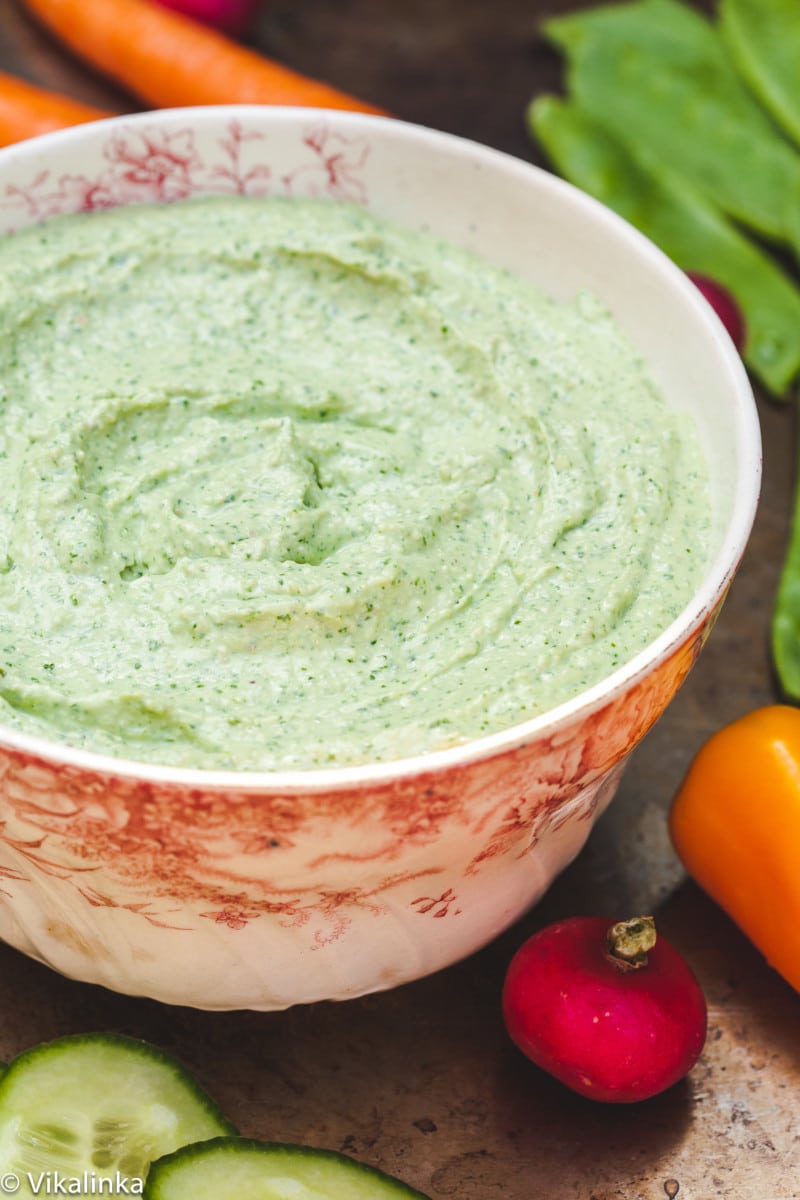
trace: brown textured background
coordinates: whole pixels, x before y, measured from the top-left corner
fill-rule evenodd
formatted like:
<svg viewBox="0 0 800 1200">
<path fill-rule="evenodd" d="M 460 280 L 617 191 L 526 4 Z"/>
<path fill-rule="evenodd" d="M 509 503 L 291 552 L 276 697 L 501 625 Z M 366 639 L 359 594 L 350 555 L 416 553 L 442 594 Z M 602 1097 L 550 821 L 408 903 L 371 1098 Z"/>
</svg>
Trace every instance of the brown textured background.
<svg viewBox="0 0 800 1200">
<path fill-rule="evenodd" d="M 484 952 L 425 981 L 347 1004 L 321 1004 L 277 1014 L 214 1014 L 174 1009 L 65 980 L 5 947 L 0 947 L 0 1058 L 7 1058 L 36 1041 L 82 1030 L 112 1029 L 147 1038 L 184 1059 L 245 1134 L 341 1149 L 400 1176 L 438 1200 L 665 1200 L 789 1200 L 800 1196 L 800 998 L 774 974 L 716 907 L 683 875 L 666 838 L 665 810 L 694 749 L 718 726 L 775 697 L 768 659 L 768 617 L 788 525 L 793 467 L 793 413 L 759 398 L 765 447 L 765 476 L 761 508 L 751 543 L 719 623 L 692 677 L 669 711 L 633 757 L 618 796 L 578 860 L 561 876 L 541 905 Z M 661 930 L 681 949 L 700 977 L 710 1005 L 710 1033 L 705 1053 L 688 1080 L 662 1096 L 635 1107 L 599 1107 L 570 1094 L 530 1066 L 507 1041 L 500 1017 L 499 996 L 505 964 L 525 936 L 552 919 L 579 912 L 621 914 L 654 910 Z M 529 160 L 539 161 L 524 129 L 523 110 L 534 92 L 559 88 L 560 64 L 537 37 L 537 22 L 548 13 L 586 6 L 557 0 L 372 0 L 266 0 L 251 41 L 292 66 L 378 103 L 403 118 L 474 138 Z M 70 59 L 9 0 L 0 0 L 0 67 L 95 104 L 125 110 L 138 106 Z"/>
</svg>

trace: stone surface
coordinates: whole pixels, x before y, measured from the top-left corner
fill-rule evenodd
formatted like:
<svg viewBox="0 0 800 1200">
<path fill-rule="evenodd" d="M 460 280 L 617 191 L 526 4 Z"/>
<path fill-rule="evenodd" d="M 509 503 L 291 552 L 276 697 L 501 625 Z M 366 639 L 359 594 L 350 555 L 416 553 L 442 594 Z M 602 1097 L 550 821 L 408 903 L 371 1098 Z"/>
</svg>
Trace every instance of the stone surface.
<svg viewBox="0 0 800 1200">
<path fill-rule="evenodd" d="M 776 699 L 768 655 L 769 611 L 788 528 L 793 464 L 793 410 L 760 399 L 765 448 L 764 495 L 753 538 L 720 620 L 693 674 L 672 706 L 634 755 L 617 797 L 582 853 L 533 912 L 485 951 L 427 980 L 346 1004 L 321 1004 L 277 1014 L 207 1013 L 165 1007 L 68 981 L 7 948 L 0 948 L 0 1058 L 8 1058 L 34 1042 L 71 1032 L 108 1029 L 150 1039 L 184 1059 L 246 1135 L 338 1148 L 399 1175 L 437 1200 L 530 1200 L 539 1196 L 554 1200 L 789 1200 L 800 1196 L 800 1002 L 713 904 L 684 876 L 669 846 L 664 815 L 691 755 L 713 730 L 754 706 Z M 666 1094 L 636 1107 L 599 1107 L 570 1094 L 530 1066 L 506 1040 L 498 1001 L 505 965 L 524 937 L 550 920 L 577 912 L 623 914 L 653 910 L 662 932 L 684 952 L 707 992 L 711 1030 L 703 1057 L 689 1079 Z M 546 14 L 582 6 L 558 0 L 505 0 L 497 5 L 465 0 L 339 0 L 266 0 L 251 40 L 265 51 L 392 110 L 398 116 L 481 140 L 531 161 L 539 160 L 523 129 L 523 109 L 533 93 L 559 87 L 559 62 L 536 37 L 537 21 Z M 0 0 L 0 67 L 95 104 L 129 110 L 137 105 L 72 61 L 29 20 L 13 0 Z"/>
</svg>

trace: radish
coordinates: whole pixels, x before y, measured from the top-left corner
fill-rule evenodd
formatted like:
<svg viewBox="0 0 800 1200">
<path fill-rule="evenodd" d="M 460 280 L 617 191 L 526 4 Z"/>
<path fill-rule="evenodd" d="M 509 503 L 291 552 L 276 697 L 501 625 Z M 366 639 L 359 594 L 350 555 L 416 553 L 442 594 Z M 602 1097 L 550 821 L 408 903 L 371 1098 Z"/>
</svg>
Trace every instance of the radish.
<svg viewBox="0 0 800 1200">
<path fill-rule="evenodd" d="M 688 276 L 714 310 L 726 329 L 737 350 L 741 353 L 745 339 L 745 323 L 739 306 L 729 291 L 716 281 L 704 275 L 687 271 Z"/>
<path fill-rule="evenodd" d="M 245 34 L 250 26 L 260 5 L 260 0 L 157 0 L 162 6 L 178 11 L 203 23 L 214 27 L 236 36 Z"/>
<path fill-rule="evenodd" d="M 708 1026 L 705 998 L 693 973 L 678 952 L 655 932 L 653 918 L 643 917 L 616 923 L 601 917 L 576 917 L 553 924 L 535 934 L 517 951 L 508 968 L 503 990 L 503 1014 L 510 1038 L 532 1061 L 582 1096 L 605 1102 L 628 1103 L 646 1099 L 672 1086 L 694 1066 L 704 1046 Z"/>
</svg>

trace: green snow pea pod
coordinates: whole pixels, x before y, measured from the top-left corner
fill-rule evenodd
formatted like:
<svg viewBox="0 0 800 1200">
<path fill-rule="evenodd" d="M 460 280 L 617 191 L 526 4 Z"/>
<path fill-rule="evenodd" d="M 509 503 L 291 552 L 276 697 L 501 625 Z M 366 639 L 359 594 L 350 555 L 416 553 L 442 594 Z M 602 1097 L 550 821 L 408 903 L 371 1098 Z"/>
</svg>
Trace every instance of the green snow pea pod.
<svg viewBox="0 0 800 1200">
<path fill-rule="evenodd" d="M 794 228 L 792 209 L 800 203 L 800 159 L 744 85 L 733 66 L 717 31 L 703 16 L 676 0 L 635 0 L 631 4 L 611 5 L 550 20 L 543 25 L 545 36 L 566 53 L 569 91 L 585 111 L 592 113 L 645 165 L 668 162 L 672 171 L 690 182 L 726 213 L 772 239 L 791 242 Z"/>
<path fill-rule="evenodd" d="M 789 136 L 800 142 L 800 89 L 798 85 L 800 60 L 800 5 L 797 0 L 721 0 L 718 11 L 720 32 L 738 71 L 760 101 Z"/>
<path fill-rule="evenodd" d="M 633 159 L 625 146 L 574 102 L 544 95 L 534 100 L 526 113 L 530 130 L 557 171 L 570 181 L 597 198 L 641 230 L 684 270 L 710 276 L 725 286 L 735 298 L 744 315 L 747 333 L 743 356 L 753 371 L 776 396 L 784 395 L 800 367 L 800 292 L 770 257 L 754 245 L 702 195 L 664 166 L 649 170 Z"/>
<path fill-rule="evenodd" d="M 795 703 L 800 703 L 800 486 L 795 489 L 794 508 L 789 544 L 782 568 L 771 623 L 771 648 L 773 662 L 781 690 L 786 699 Z"/>
</svg>

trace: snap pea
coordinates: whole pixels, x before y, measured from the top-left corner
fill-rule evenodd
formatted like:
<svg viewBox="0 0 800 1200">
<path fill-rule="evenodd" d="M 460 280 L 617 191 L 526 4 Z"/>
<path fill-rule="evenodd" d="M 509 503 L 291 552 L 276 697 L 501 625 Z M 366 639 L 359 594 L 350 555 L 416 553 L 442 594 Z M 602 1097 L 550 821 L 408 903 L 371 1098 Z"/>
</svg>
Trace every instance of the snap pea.
<svg viewBox="0 0 800 1200">
<path fill-rule="evenodd" d="M 800 143 L 800 88 L 798 84 L 798 64 L 800 60 L 800 5 L 797 0 L 721 0 L 719 7 L 719 29 L 731 56 L 742 76 L 774 119 L 791 136 Z M 796 492 L 789 545 L 782 569 L 771 623 L 771 648 L 777 676 L 786 699 L 800 703 L 800 487 Z"/>
<path fill-rule="evenodd" d="M 800 703 L 800 487 L 796 487 L 793 517 L 789 545 L 783 564 L 771 621 L 771 649 L 774 666 L 783 695 L 788 700 Z"/>
<path fill-rule="evenodd" d="M 793 211 L 800 203 L 800 156 L 780 133 L 740 79 L 713 24 L 678 0 L 636 0 L 551 19 L 543 24 L 544 35 L 566 53 L 568 89 L 585 111 L 594 114 L 623 140 L 627 148 L 644 166 L 669 161 L 671 170 L 693 184 L 726 213 L 767 237 L 790 243 L 796 234 Z"/>
<path fill-rule="evenodd" d="M 798 66 L 800 62 L 800 5 L 797 0 L 721 0 L 718 10 L 720 32 L 739 73 L 774 119 L 790 137 L 800 143 L 800 88 L 798 84 Z"/>
<path fill-rule="evenodd" d="M 774 395 L 783 396 L 800 368 L 800 293 L 769 256 L 760 250 L 694 188 L 662 164 L 649 170 L 633 159 L 626 147 L 586 112 L 579 103 L 542 94 L 528 107 L 529 128 L 558 172 L 620 214 L 662 248 L 682 269 L 711 276 L 732 292 L 744 315 L 747 331 L 744 359 Z"/>
</svg>

